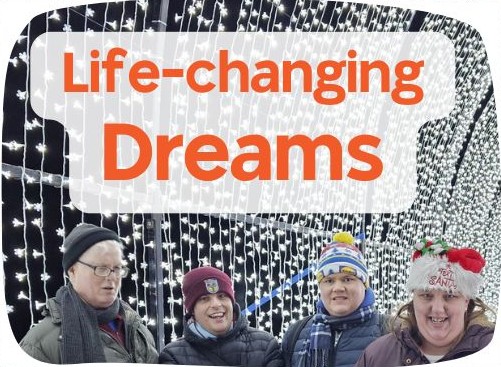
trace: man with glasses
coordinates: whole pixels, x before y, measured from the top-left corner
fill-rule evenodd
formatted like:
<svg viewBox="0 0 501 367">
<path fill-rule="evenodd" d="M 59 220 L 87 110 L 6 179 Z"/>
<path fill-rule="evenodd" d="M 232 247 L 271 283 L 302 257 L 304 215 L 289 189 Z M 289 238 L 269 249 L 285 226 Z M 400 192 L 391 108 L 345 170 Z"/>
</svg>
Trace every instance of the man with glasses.
<svg viewBox="0 0 501 367">
<path fill-rule="evenodd" d="M 89 224 L 81 224 L 73 229 L 63 243 L 63 268 L 69 279 L 69 283 L 58 290 L 55 297 L 47 302 L 44 319 L 27 333 L 20 344 L 24 351 L 36 359 L 47 363 L 62 364 L 104 362 L 157 363 L 158 357 L 153 337 L 134 310 L 118 297 L 122 278 L 127 276 L 129 269 L 122 264 L 123 255 L 121 241 L 116 233 L 108 229 Z"/>
</svg>

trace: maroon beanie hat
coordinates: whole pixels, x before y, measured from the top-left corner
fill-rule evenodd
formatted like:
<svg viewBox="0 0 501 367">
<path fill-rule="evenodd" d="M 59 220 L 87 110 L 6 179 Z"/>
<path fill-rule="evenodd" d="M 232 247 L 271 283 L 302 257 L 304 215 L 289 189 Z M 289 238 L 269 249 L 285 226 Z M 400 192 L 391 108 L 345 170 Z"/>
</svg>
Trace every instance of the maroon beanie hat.
<svg viewBox="0 0 501 367">
<path fill-rule="evenodd" d="M 216 268 L 209 266 L 204 266 L 192 270 L 184 275 L 182 286 L 182 291 L 184 298 L 185 309 L 191 314 L 198 299 L 204 295 L 215 294 L 220 292 L 224 292 L 229 296 L 233 303 L 235 303 L 234 291 L 231 280 L 227 274 Z"/>
</svg>

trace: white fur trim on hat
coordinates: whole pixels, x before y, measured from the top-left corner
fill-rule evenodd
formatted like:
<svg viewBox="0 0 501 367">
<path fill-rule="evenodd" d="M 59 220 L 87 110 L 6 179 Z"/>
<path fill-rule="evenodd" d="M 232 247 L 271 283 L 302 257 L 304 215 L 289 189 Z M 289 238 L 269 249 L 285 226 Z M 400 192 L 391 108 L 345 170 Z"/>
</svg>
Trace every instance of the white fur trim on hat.
<svg viewBox="0 0 501 367">
<path fill-rule="evenodd" d="M 432 255 L 418 257 L 412 264 L 407 284 L 407 288 L 409 292 L 416 290 L 439 290 L 451 292 L 457 292 L 470 299 L 475 298 L 484 280 L 481 275 L 465 269 L 458 263 L 449 262 L 446 256 Z"/>
</svg>

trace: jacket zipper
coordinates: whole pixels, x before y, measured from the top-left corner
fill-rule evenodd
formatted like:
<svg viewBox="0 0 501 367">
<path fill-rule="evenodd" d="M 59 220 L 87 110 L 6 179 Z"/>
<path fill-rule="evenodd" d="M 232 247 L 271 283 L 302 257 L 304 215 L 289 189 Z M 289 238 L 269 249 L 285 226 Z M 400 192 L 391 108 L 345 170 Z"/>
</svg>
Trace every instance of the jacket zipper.
<svg viewBox="0 0 501 367">
<path fill-rule="evenodd" d="M 132 357 L 131 353 L 128 352 L 124 346 L 123 346 L 118 342 L 110 335 L 106 333 L 103 334 L 105 334 L 107 338 L 111 339 L 114 343 L 115 344 L 121 349 L 128 358 L 129 360 L 130 361 L 126 363 L 133 363 L 134 361 Z"/>
<path fill-rule="evenodd" d="M 337 347 L 342 334 L 342 331 L 335 331 L 334 329 L 334 337 L 333 350 L 331 354 L 330 352 L 329 359 L 329 366 L 333 366 L 335 361 L 335 357 L 337 353 Z"/>
</svg>

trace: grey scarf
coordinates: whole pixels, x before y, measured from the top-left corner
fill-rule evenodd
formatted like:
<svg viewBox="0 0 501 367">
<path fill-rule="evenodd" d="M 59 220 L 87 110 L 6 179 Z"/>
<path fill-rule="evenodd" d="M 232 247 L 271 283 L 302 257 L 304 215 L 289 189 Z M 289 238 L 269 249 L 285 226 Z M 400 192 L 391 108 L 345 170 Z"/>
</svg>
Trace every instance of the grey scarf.
<svg viewBox="0 0 501 367">
<path fill-rule="evenodd" d="M 67 364 L 102 362 L 106 362 L 99 334 L 99 324 L 106 323 L 114 319 L 118 315 L 120 307 L 120 303 L 118 299 L 107 309 L 97 310 L 84 302 L 78 295 L 73 288 L 71 284 L 60 288 L 56 294 L 56 300 L 60 306 L 62 343 L 61 349 L 62 363 Z"/>
</svg>

